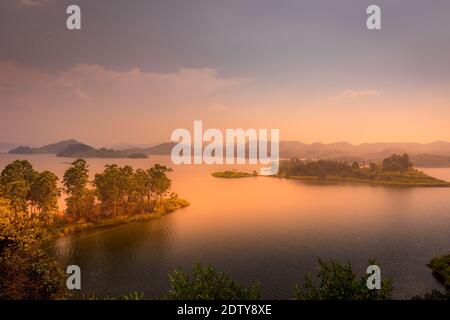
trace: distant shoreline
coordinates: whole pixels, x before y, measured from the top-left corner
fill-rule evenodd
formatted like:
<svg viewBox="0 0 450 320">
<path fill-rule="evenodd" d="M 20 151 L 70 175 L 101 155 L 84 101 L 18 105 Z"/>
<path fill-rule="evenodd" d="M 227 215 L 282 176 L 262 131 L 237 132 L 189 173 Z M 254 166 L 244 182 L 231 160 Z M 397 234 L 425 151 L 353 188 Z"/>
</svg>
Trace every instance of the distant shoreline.
<svg viewBox="0 0 450 320">
<path fill-rule="evenodd" d="M 258 176 L 258 174 L 254 172 L 254 173 L 241 172 L 235 171 L 224 171 L 222 172 L 215 172 L 211 174 L 214 177 L 218 178 L 233 179 L 246 178 L 250 177 L 254 177 Z"/>
<path fill-rule="evenodd" d="M 450 182 L 438 179 L 427 175 L 417 170 L 410 170 L 404 173 L 399 172 L 392 176 L 392 180 L 374 179 L 375 180 L 352 178 L 345 178 L 337 176 L 327 176 L 322 179 L 316 176 L 296 176 L 276 175 L 268 176 L 271 177 L 301 181 L 306 183 L 323 184 L 331 184 L 352 183 L 372 185 L 408 187 L 450 187 Z M 253 177 L 260 176 L 246 172 L 224 171 L 222 172 L 215 172 L 211 174 L 213 177 L 220 178 L 231 179 Z"/>
<path fill-rule="evenodd" d="M 427 182 L 409 181 L 411 182 L 403 181 L 371 180 L 365 179 L 349 178 L 345 178 L 333 176 L 327 176 L 324 180 L 317 177 L 309 176 L 291 176 L 287 177 L 285 176 L 277 175 L 272 177 L 282 178 L 290 180 L 296 180 L 320 184 L 328 184 L 353 183 L 373 185 L 389 186 L 410 187 L 450 187 L 450 182 L 445 181 L 434 178 L 428 176 L 431 180 Z"/>
</svg>

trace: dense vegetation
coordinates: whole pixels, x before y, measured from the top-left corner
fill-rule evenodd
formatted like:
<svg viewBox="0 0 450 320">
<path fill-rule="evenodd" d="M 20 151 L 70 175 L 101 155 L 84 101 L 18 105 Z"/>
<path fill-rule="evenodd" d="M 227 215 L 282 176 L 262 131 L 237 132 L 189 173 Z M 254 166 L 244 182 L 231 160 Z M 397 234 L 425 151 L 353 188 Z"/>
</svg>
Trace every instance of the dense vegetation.
<svg viewBox="0 0 450 320">
<path fill-rule="evenodd" d="M 29 162 L 25 160 L 16 160 L 5 167 L 0 175 L 0 196 L 9 201 L 9 204 L 14 211 L 28 211 L 32 214 L 37 214 L 41 215 L 50 213 L 57 208 L 57 203 L 60 193 L 57 187 L 57 182 L 58 178 L 52 173 L 48 171 L 39 172 L 35 170 Z"/>
<path fill-rule="evenodd" d="M 390 278 L 381 281 L 381 290 L 369 290 L 366 285 L 368 275 L 357 276 L 350 262 L 342 263 L 335 261 L 323 261 L 319 259 L 316 279 L 310 274 L 304 275 L 304 282 L 302 287 L 296 285 L 293 289 L 292 299 L 298 300 L 392 300 L 393 282 Z M 211 265 L 205 266 L 196 263 L 190 275 L 178 269 L 169 274 L 170 286 L 169 293 L 163 298 L 174 300 L 256 300 L 260 298 L 259 282 L 248 286 L 239 284 L 229 276 L 221 272 L 216 271 Z M 429 265 L 437 279 L 444 285 L 448 280 L 450 264 L 450 255 L 432 259 Z M 447 286 L 445 292 L 435 289 L 421 296 L 417 295 L 411 298 L 415 300 L 450 300 L 450 291 Z M 83 296 L 84 299 L 141 300 L 145 298 L 143 293 L 132 292 L 123 296 L 116 297 L 112 296 L 99 297 L 95 295 Z M 436 275 L 435 270 L 446 277 Z M 368 265 L 378 264 L 372 260 Z"/>
<path fill-rule="evenodd" d="M 51 223 L 49 212 L 41 213 L 33 213 L 21 211 L 22 208 L 12 207 L 9 200 L 0 198 L 0 299 L 49 299 L 60 298 L 64 296 L 64 275 L 62 267 L 52 259 L 41 249 L 40 244 L 48 238 L 48 227 Z"/>
<path fill-rule="evenodd" d="M 188 205 L 186 201 L 179 199 L 177 195 L 169 192 L 171 185 L 171 181 L 165 173 L 172 171 L 168 167 L 157 164 L 147 170 L 139 169 L 134 169 L 130 166 L 120 167 L 114 164 L 105 166 L 104 171 L 96 174 L 94 181 L 89 181 L 89 170 L 86 161 L 82 159 L 74 161 L 66 171 L 63 179 L 64 191 L 67 195 L 66 201 L 67 205 L 65 218 L 72 222 L 93 222 L 105 218 L 116 218 L 120 216 L 130 216 L 166 210 L 170 211 Z"/>
<path fill-rule="evenodd" d="M 434 289 L 430 292 L 420 295 L 414 296 L 413 299 L 418 300 L 450 300 L 450 254 L 438 257 L 432 259 L 428 265 L 428 266 L 432 271 L 433 275 L 444 287 L 444 291 Z"/>
<path fill-rule="evenodd" d="M 299 300 L 386 300 L 391 299 L 392 295 L 393 284 L 391 280 L 382 281 L 380 290 L 372 290 L 368 289 L 366 283 L 368 275 L 366 274 L 358 278 L 354 272 L 350 263 L 342 264 L 334 261 L 326 262 L 319 259 L 319 269 L 317 275 L 319 285 L 315 286 L 311 274 L 305 275 L 305 281 L 303 290 L 297 286 L 294 291 L 294 299 Z M 373 261 L 369 261 L 369 265 L 377 264 Z"/>
<path fill-rule="evenodd" d="M 319 284 L 315 288 L 311 274 L 305 275 L 304 291 L 297 286 L 293 287 L 293 292 L 292 299 L 297 300 L 386 300 L 391 299 L 392 293 L 392 280 L 382 281 L 381 290 L 369 290 L 366 285 L 367 275 L 358 278 L 354 272 L 350 263 L 344 264 L 333 261 L 326 262 L 319 260 L 318 274 L 317 275 Z M 240 285 L 229 276 L 221 272 L 216 271 L 214 267 L 210 266 L 203 266 L 197 263 L 189 275 L 178 269 L 169 274 L 170 285 L 170 289 L 165 298 L 173 300 L 256 300 L 260 299 L 260 294 L 259 283 L 255 283 L 249 286 Z M 143 299 L 143 295 L 138 295 L 134 293 L 131 296 Z M 112 299 L 108 295 L 105 299 Z M 125 297 L 119 297 L 116 299 L 122 299 Z"/>
<path fill-rule="evenodd" d="M 179 199 L 175 193 L 169 193 L 171 181 L 165 174 L 171 170 L 164 166 L 156 165 L 146 170 L 139 169 L 135 170 L 129 166 L 107 165 L 103 172 L 96 174 L 94 181 L 90 181 L 88 166 L 85 160 L 79 159 L 72 163 L 65 173 L 63 178 L 64 192 L 67 196 L 66 200 L 67 206 L 65 213 L 59 212 L 57 204 L 61 191 L 58 187 L 58 177 L 49 171 L 37 172 L 27 160 L 16 160 L 5 167 L 0 175 L 0 299 L 50 299 L 64 297 L 64 270 L 42 250 L 42 244 L 56 234 L 61 227 L 76 230 L 72 226 L 86 225 L 85 221 L 91 221 L 90 226 L 97 226 L 96 222 L 102 225 L 112 225 L 154 217 L 152 213 L 169 211 L 188 205 L 186 201 Z M 107 224 L 103 224 L 103 220 L 111 217 L 118 220 L 109 219 Z"/>
<path fill-rule="evenodd" d="M 450 167 L 450 155 L 442 155 L 430 154 L 424 153 L 426 154 L 419 154 L 412 156 L 412 159 L 415 165 L 419 167 L 430 167 L 441 168 Z"/>
<path fill-rule="evenodd" d="M 431 177 L 417 170 L 413 169 L 412 164 L 407 153 L 401 156 L 394 154 L 383 160 L 382 165 L 378 165 L 374 163 L 369 163 L 369 165 L 362 165 L 357 162 L 350 163 L 331 160 L 303 161 L 296 158 L 280 162 L 280 166 L 278 176 L 295 179 L 327 181 L 345 181 L 366 182 L 378 184 L 407 186 L 411 185 L 416 186 L 450 186 L 450 183 Z"/>
<path fill-rule="evenodd" d="M 450 254 L 448 254 L 443 256 L 434 258 L 431 260 L 428 266 L 431 268 L 436 279 L 438 279 L 444 286 L 446 290 L 450 290 Z"/>
<path fill-rule="evenodd" d="M 166 298 L 173 300 L 254 300 L 259 299 L 260 295 L 259 290 L 259 285 L 255 284 L 248 288 L 238 284 L 230 277 L 222 273 L 217 272 L 212 266 L 203 266 L 199 264 L 195 264 L 193 271 L 192 277 L 186 274 L 180 269 L 174 271 L 169 276 L 171 287 L 169 292 Z"/>
</svg>

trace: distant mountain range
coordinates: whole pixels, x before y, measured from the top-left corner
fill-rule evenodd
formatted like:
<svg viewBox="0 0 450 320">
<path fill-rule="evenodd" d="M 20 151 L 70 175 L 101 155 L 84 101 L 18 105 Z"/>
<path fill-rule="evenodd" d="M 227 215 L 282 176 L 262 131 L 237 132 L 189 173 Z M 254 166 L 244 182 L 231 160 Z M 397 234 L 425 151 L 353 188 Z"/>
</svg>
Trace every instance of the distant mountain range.
<svg viewBox="0 0 450 320">
<path fill-rule="evenodd" d="M 280 153 L 282 157 L 296 157 L 309 159 L 318 158 L 328 158 L 346 156 L 350 156 L 361 157 L 367 159 L 382 159 L 394 153 L 408 153 L 409 155 L 424 154 L 433 154 L 450 156 L 450 143 L 439 141 L 426 144 L 416 143 L 366 143 L 355 145 L 345 142 L 339 142 L 327 144 L 320 143 L 306 144 L 294 141 L 293 142 L 283 141 L 280 144 Z"/>
<path fill-rule="evenodd" d="M 306 144 L 298 141 L 280 141 L 280 158 L 287 158 L 295 157 L 303 159 L 332 159 L 344 161 L 371 161 L 378 162 L 394 153 L 400 154 L 405 153 L 409 154 L 414 164 L 420 166 L 450 166 L 450 143 L 441 141 L 424 144 L 418 143 L 366 143 L 354 145 L 347 142 L 339 142 L 327 144 L 321 143 Z M 149 147 L 139 147 L 120 149 L 109 149 L 103 148 L 97 149 L 93 147 L 82 143 L 73 139 L 69 139 L 37 148 L 22 146 L 13 149 L 8 153 L 13 154 L 55 154 L 61 157 L 110 158 L 139 158 L 148 155 L 170 155 L 172 149 L 175 143 L 164 143 Z"/>
<path fill-rule="evenodd" d="M 77 158 L 147 158 L 147 155 L 143 153 L 128 152 L 124 150 L 120 150 L 108 149 L 104 148 L 96 149 L 88 145 L 80 143 L 78 143 L 69 146 L 65 149 L 57 154 L 58 157 Z"/>
<path fill-rule="evenodd" d="M 141 149 L 145 151 L 145 152 L 139 152 L 140 148 L 135 151 L 130 149 L 126 150 L 119 150 L 102 148 L 98 149 L 73 139 L 69 139 L 37 148 L 25 146 L 20 146 L 9 151 L 8 154 L 17 154 L 21 155 L 30 154 L 55 154 L 60 157 L 77 158 L 147 158 L 146 151 L 151 153 L 152 152 L 146 149 Z"/>
<path fill-rule="evenodd" d="M 37 148 L 26 146 L 20 146 L 16 148 L 9 151 L 10 154 L 57 154 L 63 151 L 68 147 L 72 145 L 78 144 L 81 143 L 73 139 L 68 139 L 70 140 L 65 140 L 55 143 L 47 145 Z"/>
</svg>

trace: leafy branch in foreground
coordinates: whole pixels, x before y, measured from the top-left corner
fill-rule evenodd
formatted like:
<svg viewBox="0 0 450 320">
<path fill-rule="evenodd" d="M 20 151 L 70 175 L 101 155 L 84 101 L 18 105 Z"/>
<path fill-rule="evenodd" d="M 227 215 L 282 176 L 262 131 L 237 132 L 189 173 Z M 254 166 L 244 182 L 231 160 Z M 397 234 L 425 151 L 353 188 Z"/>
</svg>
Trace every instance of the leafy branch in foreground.
<svg viewBox="0 0 450 320">
<path fill-rule="evenodd" d="M 424 294 L 423 296 L 417 295 L 412 298 L 415 300 L 450 300 L 450 254 L 442 256 L 433 258 L 427 266 L 433 271 L 433 276 L 444 286 L 445 292 L 435 289 L 430 292 Z"/>
<path fill-rule="evenodd" d="M 31 215 L 27 212 L 19 212 L 14 210 L 10 205 L 10 201 L 0 198 L 0 300 L 23 300 L 38 299 L 38 300 L 63 298 L 65 293 L 64 280 L 64 274 L 60 264 L 49 256 L 46 252 L 41 249 L 41 245 L 47 238 L 46 222 L 37 215 Z"/>
<path fill-rule="evenodd" d="M 248 288 L 238 284 L 231 278 L 223 273 L 219 273 L 211 266 L 203 266 L 198 263 L 194 265 L 192 277 L 186 274 L 179 269 L 169 274 L 171 288 L 166 299 L 175 300 L 256 300 L 260 298 L 259 288 L 259 284 L 257 283 Z"/>
<path fill-rule="evenodd" d="M 305 279 L 304 290 L 297 286 L 294 290 L 294 295 L 293 299 L 298 300 L 386 300 L 391 299 L 393 286 L 391 280 L 381 281 L 381 290 L 371 290 L 367 288 L 366 282 L 369 275 L 365 275 L 358 278 L 354 272 L 350 263 L 343 264 L 333 261 L 326 262 L 319 259 L 319 270 L 317 276 L 319 283 L 317 287 L 314 284 L 311 274 L 305 275 Z M 369 261 L 370 265 L 377 264 L 373 261 Z"/>
</svg>

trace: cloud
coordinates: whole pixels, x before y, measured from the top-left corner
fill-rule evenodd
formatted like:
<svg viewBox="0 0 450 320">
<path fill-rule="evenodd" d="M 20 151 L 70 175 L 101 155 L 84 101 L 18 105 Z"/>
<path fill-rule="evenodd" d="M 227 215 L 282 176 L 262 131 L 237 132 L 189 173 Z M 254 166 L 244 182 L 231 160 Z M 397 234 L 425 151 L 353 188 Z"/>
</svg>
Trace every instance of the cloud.
<svg viewBox="0 0 450 320">
<path fill-rule="evenodd" d="M 51 72 L 9 61 L 0 61 L 0 136 L 6 132 L 13 136 L 17 134 L 17 126 L 19 122 L 24 135 L 28 131 L 28 136 L 33 136 L 37 133 L 45 133 L 49 136 L 68 136 L 73 132 L 83 132 L 98 136 L 126 135 L 126 132 L 133 132 L 137 137 L 148 134 L 149 130 L 163 135 L 175 121 L 187 121 L 188 117 L 196 116 L 205 117 L 205 107 L 221 99 L 224 94 L 247 83 L 248 79 L 222 77 L 216 70 L 207 68 L 190 69 L 184 68 L 169 73 L 147 72 L 137 68 L 125 71 L 117 71 L 95 64 L 78 64 L 59 72 Z M 164 135 L 159 141 L 164 141 Z"/>
<path fill-rule="evenodd" d="M 328 102 L 337 102 L 350 100 L 354 100 L 364 98 L 376 98 L 380 97 L 380 95 L 379 91 L 375 90 L 349 90 L 341 92 L 340 93 L 334 96 L 330 97 L 325 100 Z"/>
<path fill-rule="evenodd" d="M 107 104 L 112 105 L 121 105 L 125 104 L 131 107 L 135 105 L 173 104 L 206 98 L 222 91 L 244 83 L 246 79 L 228 78 L 220 77 L 215 70 L 206 68 L 200 69 L 181 69 L 172 73 L 161 73 L 145 72 L 137 68 L 122 72 L 109 69 L 93 64 L 78 64 L 60 72 L 52 73 L 29 67 L 13 62 L 0 62 L 0 75 L 1 105 L 26 106 L 31 107 L 41 104 L 49 105 L 53 102 L 67 102 L 71 100 L 77 103 L 93 103 L 99 106 Z"/>
<path fill-rule="evenodd" d="M 53 1 L 51 0 L 16 0 L 16 5 L 19 7 L 39 7 L 44 6 Z"/>
</svg>

